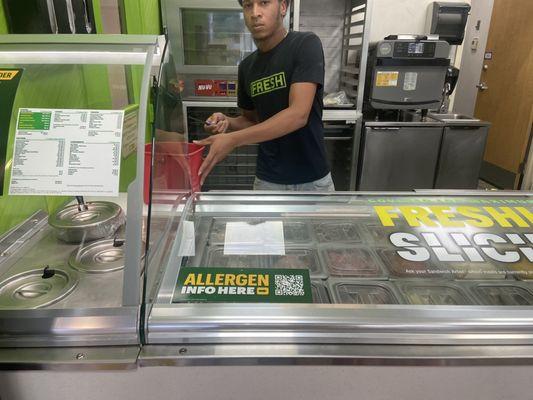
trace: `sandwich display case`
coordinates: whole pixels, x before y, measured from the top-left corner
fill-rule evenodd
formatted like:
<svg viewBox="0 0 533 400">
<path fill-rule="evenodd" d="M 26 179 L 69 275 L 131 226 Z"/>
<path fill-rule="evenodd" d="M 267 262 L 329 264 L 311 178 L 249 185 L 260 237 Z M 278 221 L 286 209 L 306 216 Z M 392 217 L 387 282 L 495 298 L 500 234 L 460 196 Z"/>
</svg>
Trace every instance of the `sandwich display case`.
<svg viewBox="0 0 533 400">
<path fill-rule="evenodd" d="M 296 193 L 237 191 L 192 191 L 195 165 L 180 132 L 156 132 L 149 146 L 145 147 L 148 82 L 157 46 L 156 37 L 8 37 L 0 41 L 1 68 L 22 74 L 11 112 L 1 220 L 0 257 L 0 367 L 4 369 L 67 367 L 72 370 L 229 363 L 276 364 L 288 363 L 359 364 L 532 363 L 533 359 L 533 195 L 529 192 L 454 191 Z M 105 76 L 105 64 L 144 65 L 138 108 L 126 104 L 123 110 L 112 107 L 95 85 Z M 65 174 L 77 174 L 90 167 L 90 173 L 50 195 L 64 178 L 50 175 L 64 146 L 70 150 Z M 101 147 L 122 138 L 120 152 L 92 151 L 94 142 L 79 136 L 87 125 Z M 71 113 L 92 117 L 78 123 Z M 130 111 L 138 109 L 137 119 L 128 120 Z M 115 161 L 121 168 L 105 169 Z M 95 196 L 96 186 L 107 194 Z M 66 127 L 63 136 L 54 127 Z M 143 172 L 149 166 L 152 179 Z"/>
<path fill-rule="evenodd" d="M 2 192 L 0 198 L 0 361 L 12 365 L 56 363 L 102 362 L 109 365 L 135 366 L 140 343 L 139 322 L 141 299 L 141 283 L 146 237 L 146 213 L 142 201 L 145 133 L 150 75 L 159 50 L 157 36 L 25 35 L 0 35 L 0 68 L 3 78 L 0 84 L 3 111 L 0 125 L 2 133 Z M 110 85 L 108 71 L 109 67 L 122 66 L 125 73 L 129 69 L 138 68 L 131 76 L 140 92 L 127 94 L 127 86 Z M 106 351 L 88 361 L 87 350 L 101 347 Z M 137 104 L 117 104 L 117 98 L 138 98 Z"/>
<path fill-rule="evenodd" d="M 223 350 L 233 344 L 249 350 L 271 347 L 272 355 L 290 358 L 290 354 L 276 354 L 277 345 L 291 345 L 289 353 L 303 346 L 317 357 L 326 356 L 329 344 L 348 357 L 353 345 L 420 345 L 432 348 L 452 349 L 491 345 L 530 345 L 533 308 L 532 198 L 530 193 L 492 192 L 434 192 L 423 193 L 380 193 L 364 192 L 320 194 L 305 193 L 231 192 L 198 193 L 187 199 L 180 214 L 169 212 L 167 227 L 176 226 L 165 234 L 147 267 L 151 283 L 147 292 L 145 344 L 141 353 L 141 365 L 180 363 L 200 357 L 232 357 Z M 188 349 L 186 354 L 178 352 L 182 348 Z"/>
</svg>

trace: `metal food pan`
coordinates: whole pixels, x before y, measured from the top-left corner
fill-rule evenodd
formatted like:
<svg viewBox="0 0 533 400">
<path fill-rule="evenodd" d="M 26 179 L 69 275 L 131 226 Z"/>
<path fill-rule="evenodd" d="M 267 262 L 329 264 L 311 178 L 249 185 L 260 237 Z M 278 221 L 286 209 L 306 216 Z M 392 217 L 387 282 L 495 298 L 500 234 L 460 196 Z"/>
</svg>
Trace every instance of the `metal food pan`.
<svg viewBox="0 0 533 400">
<path fill-rule="evenodd" d="M 438 282 L 426 280 L 415 280 L 413 281 L 395 281 L 394 283 L 399 289 L 407 303 L 417 305 L 467 305 L 476 304 L 475 300 L 468 292 L 465 286 L 447 281 L 442 281 Z"/>
<path fill-rule="evenodd" d="M 320 256 L 325 269 L 328 274 L 333 277 L 347 277 L 361 279 L 384 280 L 388 279 L 388 272 L 382 265 L 375 253 L 368 247 L 353 245 L 325 245 L 320 247 Z"/>
<path fill-rule="evenodd" d="M 508 306 L 529 306 L 533 305 L 533 285 L 526 284 L 519 282 L 495 282 L 479 281 L 477 282 L 468 282 L 467 286 L 470 292 L 478 304 L 483 305 Z"/>
<path fill-rule="evenodd" d="M 47 307 L 58 302 L 71 293 L 77 286 L 79 279 L 78 274 L 66 265 L 61 265 L 43 266 L 44 264 L 13 275 L 0 282 L 0 309 L 31 309 Z"/>
<path fill-rule="evenodd" d="M 383 281 L 376 281 L 349 279 L 339 279 L 329 278 L 328 282 L 331 288 L 333 301 L 339 304 L 372 304 L 377 305 L 396 304 L 400 304 L 404 303 L 403 297 L 392 283 Z"/>
</svg>

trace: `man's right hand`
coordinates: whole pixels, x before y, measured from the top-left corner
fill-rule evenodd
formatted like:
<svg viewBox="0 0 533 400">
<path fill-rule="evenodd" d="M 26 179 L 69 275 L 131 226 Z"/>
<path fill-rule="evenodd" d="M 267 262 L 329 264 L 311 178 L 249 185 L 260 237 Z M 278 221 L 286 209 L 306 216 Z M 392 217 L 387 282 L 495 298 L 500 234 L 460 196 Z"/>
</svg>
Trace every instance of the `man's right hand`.
<svg viewBox="0 0 533 400">
<path fill-rule="evenodd" d="M 221 113 L 214 113 L 207 119 L 205 125 L 204 123 L 204 128 L 207 132 L 211 134 L 215 134 L 226 133 L 229 128 L 229 120 L 227 116 Z"/>
</svg>

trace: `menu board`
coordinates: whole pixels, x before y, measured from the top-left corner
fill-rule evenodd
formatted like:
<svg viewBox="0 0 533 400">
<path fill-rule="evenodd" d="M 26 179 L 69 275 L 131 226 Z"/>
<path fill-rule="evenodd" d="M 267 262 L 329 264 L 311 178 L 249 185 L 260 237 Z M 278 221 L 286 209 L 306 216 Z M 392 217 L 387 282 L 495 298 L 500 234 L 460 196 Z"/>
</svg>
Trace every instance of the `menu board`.
<svg viewBox="0 0 533 400">
<path fill-rule="evenodd" d="M 124 110 L 20 109 L 18 116 L 13 159 L 12 173 L 9 191 L 10 195 L 69 195 L 92 196 L 118 196 L 119 187 L 122 134 L 124 115 Z"/>
</svg>

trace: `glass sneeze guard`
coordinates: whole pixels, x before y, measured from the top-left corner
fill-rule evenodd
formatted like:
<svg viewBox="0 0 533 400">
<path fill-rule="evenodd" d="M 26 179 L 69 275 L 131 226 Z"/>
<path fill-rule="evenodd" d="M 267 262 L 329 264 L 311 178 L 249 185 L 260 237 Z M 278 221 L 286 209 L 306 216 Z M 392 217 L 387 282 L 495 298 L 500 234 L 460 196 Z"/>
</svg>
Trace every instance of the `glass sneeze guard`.
<svg viewBox="0 0 533 400">
<path fill-rule="evenodd" d="M 120 350 L 121 356 L 134 363 L 140 339 L 138 333 L 145 230 L 142 198 L 146 123 L 150 72 L 158 51 L 158 38 L 154 36 L 98 35 L 1 35 L 0 40 L 0 68 L 18 69 L 22 75 L 11 114 L 3 195 L 0 199 L 0 246 L 3 250 L 0 256 L 0 348 L 21 351 L 26 347 L 132 346 L 132 350 Z M 110 85 L 110 67 L 119 68 L 125 74 L 131 69 L 131 87 Z M 114 97 L 129 100 L 119 105 Z M 57 154 L 57 161 L 50 161 L 49 154 Z M 88 139 L 81 142 L 82 130 Z M 111 162 L 114 170 L 105 170 Z M 63 183 L 61 190 L 52 188 Z"/>
</svg>

